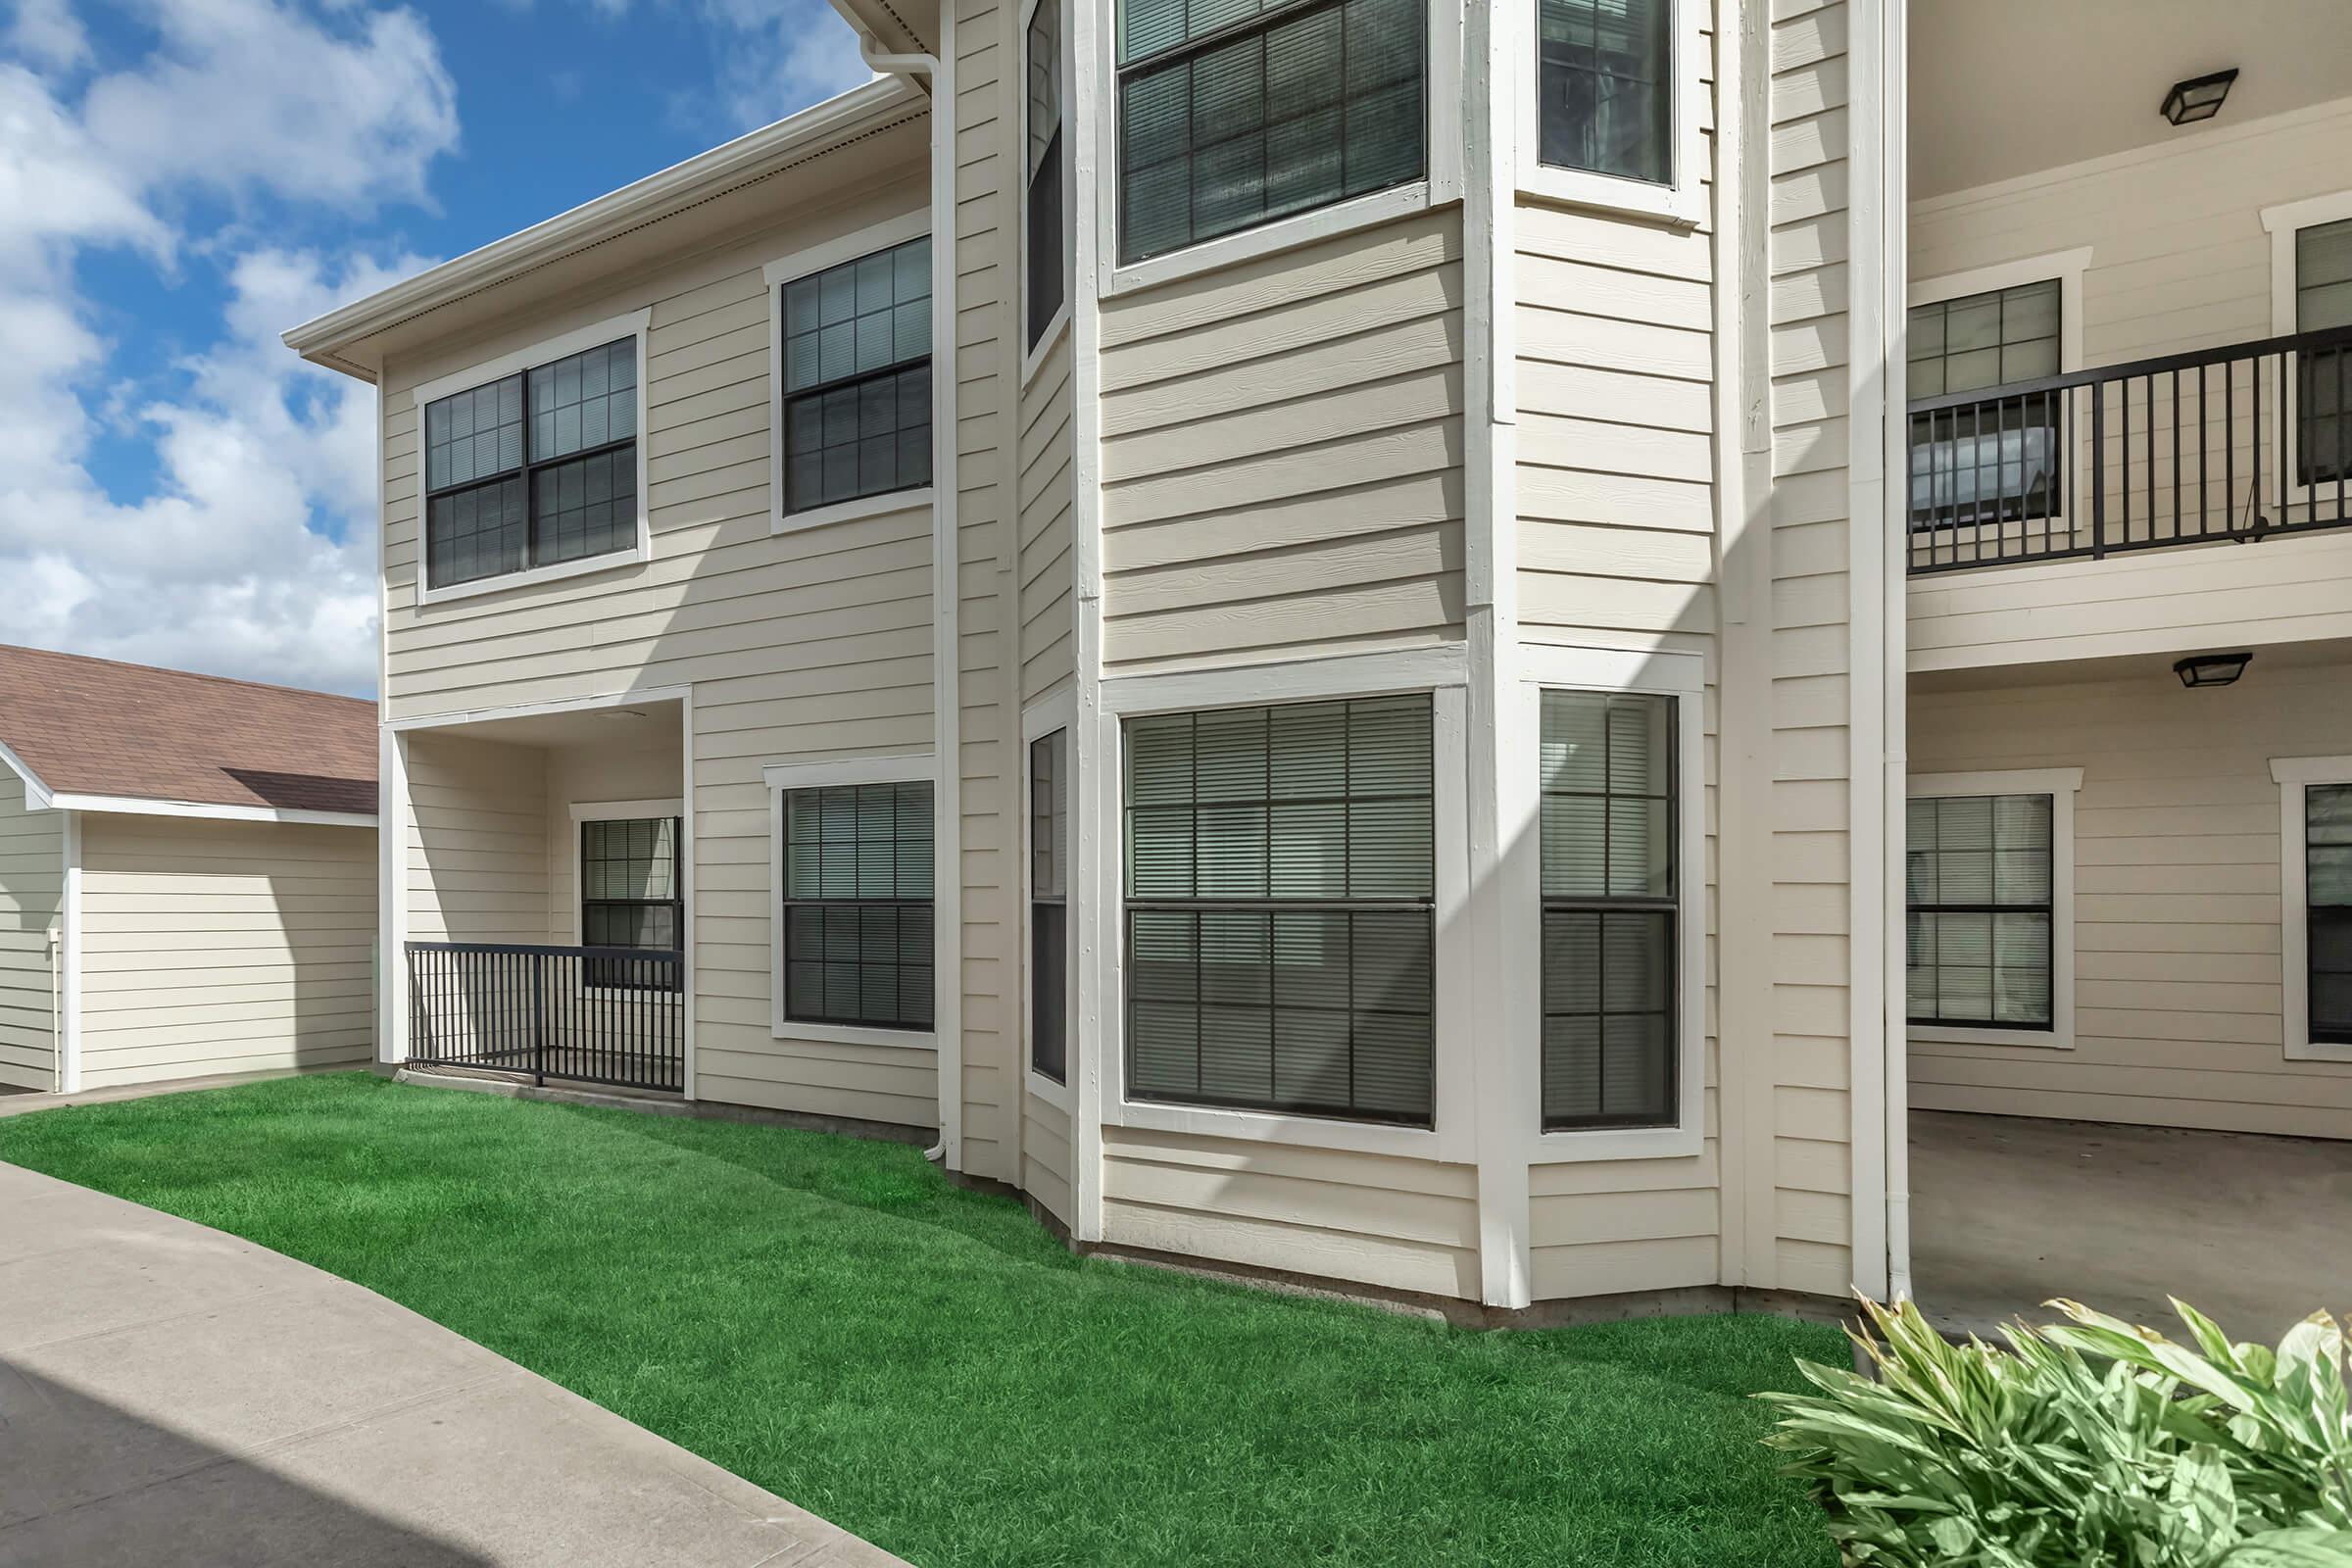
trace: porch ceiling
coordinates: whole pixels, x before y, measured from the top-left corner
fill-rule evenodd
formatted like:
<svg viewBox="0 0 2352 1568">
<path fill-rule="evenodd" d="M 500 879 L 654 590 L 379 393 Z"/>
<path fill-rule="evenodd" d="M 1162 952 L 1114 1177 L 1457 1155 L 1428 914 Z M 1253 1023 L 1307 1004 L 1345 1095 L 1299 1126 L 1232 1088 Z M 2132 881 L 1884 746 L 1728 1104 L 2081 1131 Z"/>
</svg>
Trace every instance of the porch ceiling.
<svg viewBox="0 0 2352 1568">
<path fill-rule="evenodd" d="M 1920 0 L 1909 13 L 1909 173 L 1913 198 L 1927 198 L 2170 140 L 2213 134 L 2251 121 L 2347 95 L 2343 65 L 2352 55 L 2352 7 L 2339 0 L 2254 0 L 2227 6 L 2204 0 Z M 2241 74 L 2216 119 L 2177 129 L 2162 119 L 2159 105 L 2172 82 L 2234 66 Z"/>
<path fill-rule="evenodd" d="M 633 753 L 662 748 L 674 755 L 682 739 L 681 710 L 675 701 L 650 701 L 626 707 L 602 708 L 485 721 L 418 734 L 454 733 L 470 740 L 548 749 L 598 747 Z"/>
</svg>

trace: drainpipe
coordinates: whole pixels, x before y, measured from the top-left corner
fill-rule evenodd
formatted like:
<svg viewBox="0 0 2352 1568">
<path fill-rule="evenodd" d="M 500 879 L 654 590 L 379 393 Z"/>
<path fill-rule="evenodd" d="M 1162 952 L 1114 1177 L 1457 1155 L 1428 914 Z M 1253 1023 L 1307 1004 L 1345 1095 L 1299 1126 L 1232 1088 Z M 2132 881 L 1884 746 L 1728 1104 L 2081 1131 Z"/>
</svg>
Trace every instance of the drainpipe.
<svg viewBox="0 0 2352 1568">
<path fill-rule="evenodd" d="M 942 6 L 940 54 L 889 52 L 835 0 L 836 8 L 858 32 L 861 59 L 874 73 L 917 78 L 931 93 L 929 122 L 934 402 L 933 698 L 935 713 L 935 847 L 940 885 L 952 893 L 947 917 L 938 922 L 934 972 L 941 987 L 936 1018 L 940 1140 L 926 1154 L 951 1171 L 962 1169 L 961 921 L 959 615 L 956 295 L 954 109 L 954 7 Z"/>
</svg>

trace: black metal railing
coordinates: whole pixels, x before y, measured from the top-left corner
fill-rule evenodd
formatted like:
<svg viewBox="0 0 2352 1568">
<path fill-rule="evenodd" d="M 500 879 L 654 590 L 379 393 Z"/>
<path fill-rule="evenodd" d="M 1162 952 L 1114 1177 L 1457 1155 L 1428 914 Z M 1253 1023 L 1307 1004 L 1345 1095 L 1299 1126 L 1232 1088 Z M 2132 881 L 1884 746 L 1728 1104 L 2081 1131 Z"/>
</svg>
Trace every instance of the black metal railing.
<svg viewBox="0 0 2352 1568">
<path fill-rule="evenodd" d="M 540 1084 L 555 1079 L 675 1092 L 683 1089 L 684 1010 L 682 955 L 673 951 L 466 943 L 410 942 L 406 945 L 410 994 L 409 1059 L 413 1062 L 527 1074 Z"/>
<path fill-rule="evenodd" d="M 2352 328 L 2335 328 L 2190 352 L 1910 402 L 1908 565 L 1916 573 L 2084 556 L 2345 526 L 2352 444 Z"/>
</svg>

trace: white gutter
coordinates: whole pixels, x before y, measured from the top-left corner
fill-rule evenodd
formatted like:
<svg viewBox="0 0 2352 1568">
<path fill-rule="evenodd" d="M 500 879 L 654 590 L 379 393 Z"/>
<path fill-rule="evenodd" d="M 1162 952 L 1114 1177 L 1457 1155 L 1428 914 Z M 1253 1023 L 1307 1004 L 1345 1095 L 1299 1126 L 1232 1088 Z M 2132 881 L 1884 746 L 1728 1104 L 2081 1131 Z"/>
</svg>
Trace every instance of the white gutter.
<svg viewBox="0 0 2352 1568">
<path fill-rule="evenodd" d="M 948 1171 L 962 1170 L 961 946 L 962 910 L 958 474 L 955 143 L 953 122 L 955 18 L 952 8 L 942 7 L 940 55 L 884 52 L 872 34 L 858 27 L 860 56 L 869 68 L 891 77 L 920 75 L 931 82 L 929 115 L 934 417 L 933 495 L 933 698 L 938 777 L 935 789 L 935 881 L 947 910 L 935 929 L 935 976 L 939 992 L 935 1018 L 940 1134 L 936 1156 Z"/>
</svg>

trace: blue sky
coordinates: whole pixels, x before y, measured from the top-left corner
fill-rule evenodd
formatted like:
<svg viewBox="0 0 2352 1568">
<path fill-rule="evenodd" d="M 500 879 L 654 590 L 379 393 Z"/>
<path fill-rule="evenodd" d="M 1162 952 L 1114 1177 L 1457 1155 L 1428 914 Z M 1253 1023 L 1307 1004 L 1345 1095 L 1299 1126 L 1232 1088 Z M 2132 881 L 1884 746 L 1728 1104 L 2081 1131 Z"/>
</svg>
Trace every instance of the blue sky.
<svg viewBox="0 0 2352 1568">
<path fill-rule="evenodd" d="M 373 685 L 372 390 L 300 365 L 276 343 L 278 331 L 345 300 L 543 219 L 865 79 L 851 34 L 822 0 L 0 0 L 0 640 L 368 694 Z"/>
</svg>

